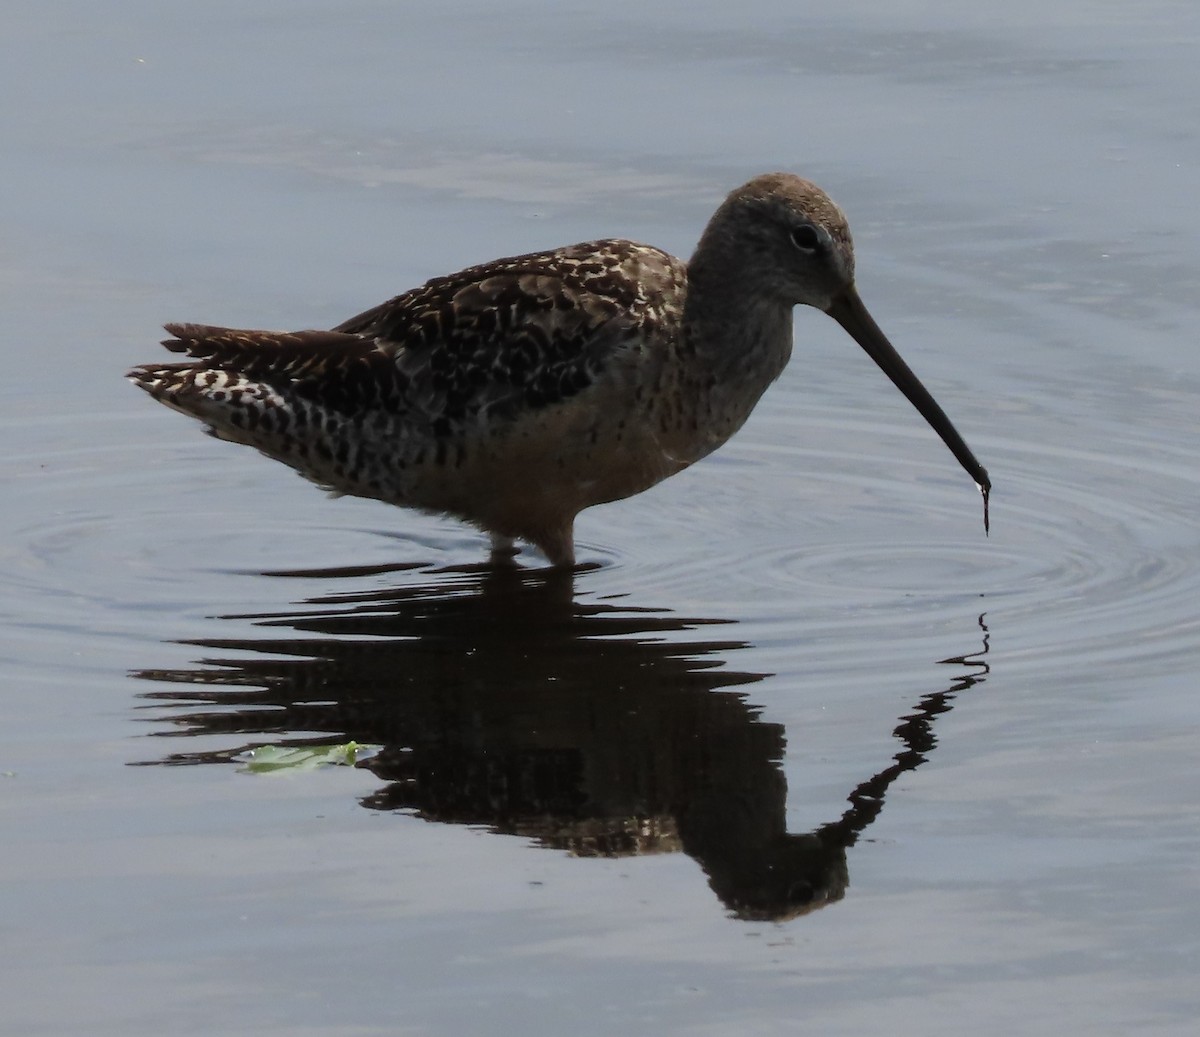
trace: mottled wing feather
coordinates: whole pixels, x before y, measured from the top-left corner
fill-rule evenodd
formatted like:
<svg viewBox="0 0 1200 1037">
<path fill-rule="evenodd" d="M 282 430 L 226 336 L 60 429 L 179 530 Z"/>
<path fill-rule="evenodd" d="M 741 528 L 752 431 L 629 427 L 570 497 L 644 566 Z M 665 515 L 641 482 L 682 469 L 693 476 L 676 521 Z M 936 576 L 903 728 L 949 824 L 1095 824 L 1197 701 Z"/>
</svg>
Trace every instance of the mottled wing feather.
<svg viewBox="0 0 1200 1037">
<path fill-rule="evenodd" d="M 478 420 L 501 421 L 569 399 L 589 387 L 614 360 L 650 340 L 648 324 L 661 328 L 675 319 L 685 273 L 683 263 L 657 249 L 627 241 L 607 240 L 503 259 L 432 280 L 347 321 L 331 331 L 271 332 L 178 323 L 167 325 L 166 349 L 192 357 L 192 365 L 157 365 L 131 374 L 150 392 L 163 385 L 158 374 L 190 367 L 197 375 L 190 385 L 185 377 L 171 379 L 179 405 L 192 390 L 210 397 L 226 389 L 226 381 L 201 375 L 218 371 L 350 415 L 369 409 L 415 418 L 440 436 Z"/>
<path fill-rule="evenodd" d="M 393 361 L 371 341 L 354 335 L 322 331 L 283 332 L 231 329 L 195 324 L 174 323 L 164 326 L 175 337 L 162 343 L 167 348 L 201 361 L 204 368 L 235 373 L 249 379 L 288 388 L 298 396 L 345 413 L 394 401 L 403 394 L 404 380 Z"/>
<path fill-rule="evenodd" d="M 334 331 L 368 338 L 393 359 L 397 369 L 421 396 L 415 403 L 430 416 L 452 423 L 467 420 L 486 410 L 491 417 L 508 417 L 570 398 L 589 386 L 619 351 L 644 338 L 645 324 L 682 277 L 683 264 L 659 250 L 627 241 L 607 240 L 503 259 L 436 279 L 340 324 Z M 655 277 L 645 278 L 645 267 L 652 267 Z"/>
</svg>

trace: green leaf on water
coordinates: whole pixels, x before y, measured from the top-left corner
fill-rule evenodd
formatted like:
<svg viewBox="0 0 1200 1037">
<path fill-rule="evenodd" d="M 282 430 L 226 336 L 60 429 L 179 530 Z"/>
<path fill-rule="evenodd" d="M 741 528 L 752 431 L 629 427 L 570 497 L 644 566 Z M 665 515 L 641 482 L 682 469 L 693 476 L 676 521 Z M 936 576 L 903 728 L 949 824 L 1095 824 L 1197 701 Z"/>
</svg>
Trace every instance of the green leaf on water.
<svg viewBox="0 0 1200 1037">
<path fill-rule="evenodd" d="M 258 747 L 242 755 L 243 762 L 239 770 L 249 773 L 273 773 L 283 771 L 302 771 L 313 770 L 328 766 L 353 766 L 358 760 L 366 758 L 379 751 L 380 746 L 362 744 L 352 741 L 326 746 L 305 746 L 293 747 L 269 745 Z"/>
</svg>

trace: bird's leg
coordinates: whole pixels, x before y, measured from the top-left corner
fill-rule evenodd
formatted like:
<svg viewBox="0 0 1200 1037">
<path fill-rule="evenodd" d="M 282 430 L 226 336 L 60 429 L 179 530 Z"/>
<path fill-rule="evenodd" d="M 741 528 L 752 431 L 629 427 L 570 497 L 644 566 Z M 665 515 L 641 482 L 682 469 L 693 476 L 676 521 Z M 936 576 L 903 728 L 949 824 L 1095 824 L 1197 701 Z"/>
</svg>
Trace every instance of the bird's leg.
<svg viewBox="0 0 1200 1037">
<path fill-rule="evenodd" d="M 493 532 L 490 534 L 491 540 L 491 549 L 490 562 L 495 565 L 510 565 L 519 549 L 515 546 L 513 537 Z"/>
<path fill-rule="evenodd" d="M 555 567 L 573 567 L 575 563 L 575 556 L 573 530 L 573 517 L 558 528 L 544 531 L 532 541 Z"/>
</svg>

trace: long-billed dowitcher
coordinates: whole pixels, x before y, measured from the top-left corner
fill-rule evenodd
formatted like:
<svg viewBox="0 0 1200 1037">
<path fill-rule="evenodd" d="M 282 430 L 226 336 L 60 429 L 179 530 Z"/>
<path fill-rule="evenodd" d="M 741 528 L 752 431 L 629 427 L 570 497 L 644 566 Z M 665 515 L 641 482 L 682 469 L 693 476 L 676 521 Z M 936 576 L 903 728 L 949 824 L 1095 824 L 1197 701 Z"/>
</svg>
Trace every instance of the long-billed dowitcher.
<svg viewBox="0 0 1200 1037">
<path fill-rule="evenodd" d="M 216 437 L 256 447 L 334 494 L 351 494 L 457 517 L 490 533 L 495 554 L 509 553 L 515 538 L 535 544 L 555 566 L 574 563 L 574 519 L 584 508 L 637 494 L 711 453 L 737 431 L 791 356 L 793 307 L 803 303 L 827 312 L 853 336 L 938 433 L 984 494 L 986 524 L 989 477 L 947 417 L 876 325 L 856 293 L 852 240 L 842 210 L 818 186 L 788 173 L 759 176 L 732 192 L 711 218 L 690 261 L 630 240 L 602 240 L 498 260 L 434 279 L 326 331 L 275 332 L 168 323 L 166 348 L 192 358 L 184 363 L 139 365 L 128 376 L 157 400 L 206 423 Z"/>
</svg>

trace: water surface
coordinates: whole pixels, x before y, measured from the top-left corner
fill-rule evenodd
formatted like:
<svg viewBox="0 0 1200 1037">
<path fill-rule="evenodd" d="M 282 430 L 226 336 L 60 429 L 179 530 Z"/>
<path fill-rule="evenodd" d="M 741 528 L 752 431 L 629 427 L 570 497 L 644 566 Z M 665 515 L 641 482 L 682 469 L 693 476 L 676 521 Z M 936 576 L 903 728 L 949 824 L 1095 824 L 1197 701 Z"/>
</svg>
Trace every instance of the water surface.
<svg viewBox="0 0 1200 1037">
<path fill-rule="evenodd" d="M 1196 359 L 1197 16 L 1191 5 L 1052 1 L 990 11 L 861 2 L 823 13 L 775 3 L 454 6 L 257 2 L 180 13 L 152 3 L 13 5 L 4 39 L 3 381 L 0 385 L 0 657 L 6 721 L 0 747 L 0 916 L 9 949 L 0 987 L 13 1032 L 44 1033 L 796 1033 L 1192 1033 L 1196 1017 L 1200 621 L 1200 366 Z M 583 567 L 573 578 L 480 569 L 487 545 L 469 529 L 359 501 L 329 501 L 279 465 L 213 440 L 121 382 L 126 366 L 155 357 L 158 324 L 175 318 L 269 327 L 328 326 L 433 274 L 502 254 L 621 233 L 686 253 L 725 190 L 768 168 L 793 168 L 825 185 L 851 216 L 864 300 L 993 474 L 992 536 L 984 539 L 977 494 L 931 431 L 833 322 L 798 312 L 796 359 L 731 445 L 645 496 L 585 513 L 578 526 Z M 376 748 L 360 766 L 264 776 L 242 769 L 255 745 L 324 745 L 353 739 Z"/>
</svg>

